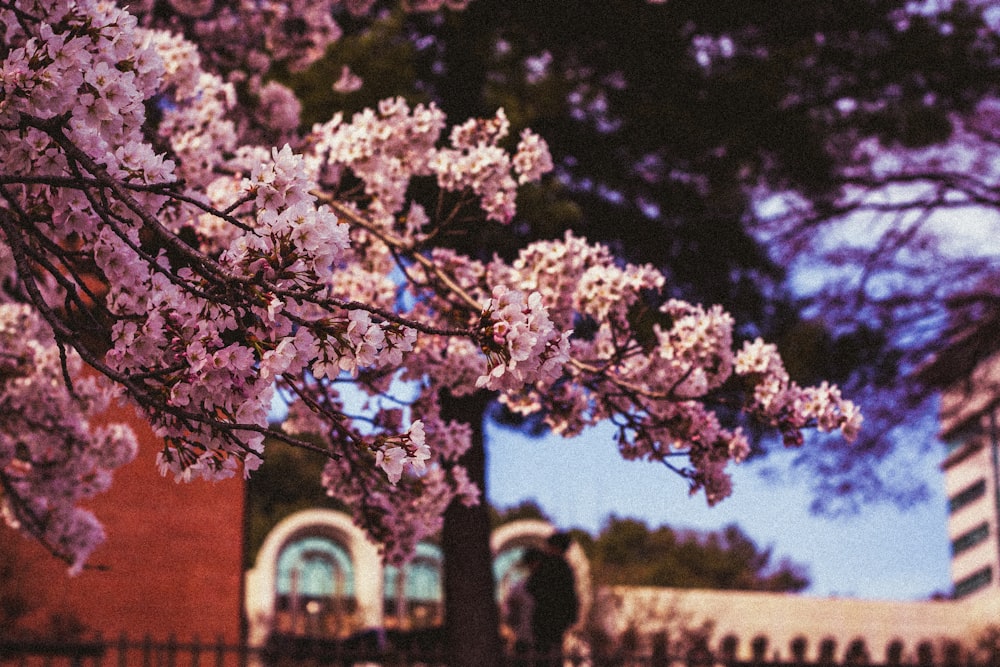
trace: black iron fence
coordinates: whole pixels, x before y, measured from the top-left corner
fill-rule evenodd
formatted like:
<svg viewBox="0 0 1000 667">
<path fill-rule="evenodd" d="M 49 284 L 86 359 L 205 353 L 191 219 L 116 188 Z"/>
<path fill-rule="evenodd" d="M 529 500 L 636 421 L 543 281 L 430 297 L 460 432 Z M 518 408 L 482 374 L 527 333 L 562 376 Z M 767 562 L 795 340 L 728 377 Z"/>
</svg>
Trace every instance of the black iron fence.
<svg viewBox="0 0 1000 667">
<path fill-rule="evenodd" d="M 353 642 L 318 641 L 299 637 L 280 638 L 259 649 L 222 641 L 178 641 L 174 639 L 155 641 L 149 637 L 136 640 L 125 636 L 111 640 L 99 638 L 69 641 L 0 639 L 0 667 L 417 667 L 447 667 L 439 636 L 401 638 L 373 633 L 360 636 Z M 932 667 L 1000 667 L 996 656 L 988 660 L 975 659 L 969 654 L 962 656 L 941 656 L 941 660 L 929 661 L 925 655 L 916 660 L 895 660 L 891 654 L 885 663 L 872 663 L 864 656 L 846 654 L 841 661 L 822 655 L 816 660 L 765 658 L 761 654 L 752 660 L 741 660 L 724 650 L 717 654 L 702 650 L 689 651 L 682 655 L 672 655 L 660 644 L 654 642 L 650 651 L 620 650 L 599 654 L 578 652 L 559 656 L 505 655 L 502 660 L 504 667 Z"/>
<path fill-rule="evenodd" d="M 245 667 L 251 664 L 254 651 L 244 646 L 229 644 L 223 641 L 206 642 L 196 639 L 189 642 L 180 642 L 172 638 L 162 641 L 154 641 L 150 636 L 136 641 L 124 636 L 114 640 L 98 638 L 65 641 L 59 640 L 0 640 L 0 667 Z"/>
</svg>

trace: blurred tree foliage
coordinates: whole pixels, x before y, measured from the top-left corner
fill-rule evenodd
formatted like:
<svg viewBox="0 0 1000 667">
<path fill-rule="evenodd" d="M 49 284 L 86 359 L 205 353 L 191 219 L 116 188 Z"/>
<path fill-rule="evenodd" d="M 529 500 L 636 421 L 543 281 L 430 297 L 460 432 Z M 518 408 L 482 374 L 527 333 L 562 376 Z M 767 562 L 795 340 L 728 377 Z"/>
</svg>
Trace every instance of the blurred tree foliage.
<svg viewBox="0 0 1000 667">
<path fill-rule="evenodd" d="M 268 441 L 266 462 L 249 478 L 246 485 L 244 569 L 253 567 L 257 553 L 268 533 L 283 519 L 300 510 L 314 508 L 327 508 L 345 511 L 344 503 L 327 495 L 321 484 L 321 474 L 326 459 L 322 454 L 276 441 Z"/>
<path fill-rule="evenodd" d="M 664 3 L 537 0 L 475 0 L 466 11 L 439 16 L 410 18 L 414 34 L 426 35 L 418 69 L 422 86 L 454 119 L 486 115 L 503 106 L 516 129 L 529 125 L 547 139 L 557 162 L 557 184 L 547 198 L 533 192 L 528 201 L 571 197 L 581 213 L 573 225 L 590 240 L 610 242 L 623 257 L 664 267 L 677 295 L 726 306 L 751 333 L 786 325 L 789 312 L 780 308 L 783 272 L 752 234 L 760 191 L 796 191 L 820 208 L 833 205 L 843 183 L 843 168 L 858 166 L 854 149 L 861 139 L 874 136 L 888 146 L 923 147 L 949 139 L 952 113 L 970 113 L 977 102 L 997 88 L 997 42 L 975 10 L 960 2 L 938 15 L 912 13 L 913 3 L 884 0 L 705 2 L 681 0 Z M 524 206 L 519 230 L 526 239 L 562 233 L 562 227 L 551 226 L 546 207 Z"/>
<path fill-rule="evenodd" d="M 718 531 L 676 530 L 664 524 L 652 529 L 645 521 L 611 515 L 596 535 L 580 529 L 573 529 L 569 532 L 587 555 L 594 585 L 654 586 L 724 590 L 750 590 L 776 592 L 800 592 L 809 586 L 810 581 L 805 567 L 785 559 L 775 562 L 770 548 L 762 549 L 734 523 Z M 508 508 L 490 508 L 493 527 L 524 519 L 552 520 L 535 501 L 529 499 Z"/>
<path fill-rule="evenodd" d="M 371 21 L 358 20 L 345 13 L 337 18 L 344 24 L 345 35 L 329 47 L 325 57 L 304 71 L 291 73 L 277 68 L 269 74 L 294 90 L 303 107 L 301 122 L 307 127 L 328 121 L 335 112 L 341 112 L 346 119 L 365 108 L 377 108 L 379 100 L 402 95 L 412 104 L 429 101 L 429 97 L 421 91 L 416 65 L 419 60 L 419 46 L 411 37 L 405 22 L 405 13 L 398 11 L 385 13 L 378 19 Z M 358 90 L 339 92 L 333 85 L 341 77 L 344 66 L 361 79 L 364 83 Z"/>
<path fill-rule="evenodd" d="M 492 505 L 489 507 L 491 527 L 495 529 L 500 526 L 509 523 L 520 520 L 538 520 L 551 522 L 551 519 L 537 503 L 537 502 L 531 499 L 527 499 L 522 501 L 516 505 L 505 508 L 497 508 Z"/>
<path fill-rule="evenodd" d="M 1000 211 L 1000 195 L 977 175 L 956 174 L 951 161 L 926 157 L 953 148 L 966 126 L 976 126 L 980 144 L 995 145 L 998 134 L 981 108 L 995 96 L 1000 75 L 1000 41 L 990 23 L 990 2 L 913 3 L 902 0 L 718 0 L 672 0 L 666 3 L 539 0 L 476 0 L 463 12 L 407 15 L 386 11 L 362 41 L 346 40 L 330 54 L 338 66 L 356 57 L 359 71 L 378 72 L 375 63 L 391 62 L 390 75 L 372 74 L 355 101 L 370 104 L 372 95 L 401 94 L 414 101 L 434 100 L 456 121 L 505 109 L 516 133 L 528 125 L 547 139 L 557 167 L 546 183 L 520 192 L 518 218 L 510 229 L 476 220 L 439 241 L 476 256 L 512 255 L 527 241 L 561 235 L 568 226 L 592 241 L 606 242 L 626 260 L 654 263 L 669 275 L 670 295 L 724 306 L 736 317 L 739 337 L 765 336 L 779 342 L 794 380 L 833 380 L 864 405 L 868 424 L 854 449 L 820 439 L 798 458 L 815 487 L 816 508 L 833 512 L 856 509 L 861 503 L 887 499 L 905 505 L 922 498 L 925 490 L 915 478 L 881 466 L 899 441 L 911 441 L 935 387 L 925 386 L 911 371 L 943 341 L 940 324 L 949 294 L 971 289 L 985 267 L 935 256 L 906 215 L 953 208 L 960 199 Z M 849 252 L 824 248 L 826 226 L 859 212 L 882 216 L 863 244 Z M 787 282 L 786 268 L 805 256 L 834 269 L 831 284 L 806 296 Z M 916 199 L 870 199 L 914 185 L 928 185 L 936 194 Z M 339 69 L 303 74 L 329 80 Z M 997 290 L 980 290 L 982 300 L 998 301 Z"/>
<path fill-rule="evenodd" d="M 730 525 L 717 532 L 677 531 L 665 525 L 652 529 L 642 520 L 611 516 L 596 537 L 577 532 L 574 536 L 587 553 L 596 585 L 627 585 L 730 590 L 749 590 L 779 592 L 798 592 L 808 587 L 810 581 L 804 568 L 785 559 L 774 564 L 771 549 L 762 549 L 736 525 Z"/>
<path fill-rule="evenodd" d="M 545 0 L 474 0 L 466 11 L 404 15 L 382 4 L 372 26 L 334 46 L 325 62 L 285 80 L 307 101 L 306 120 L 323 119 L 336 109 L 351 112 L 388 95 L 403 95 L 413 102 L 433 100 L 455 121 L 493 115 L 502 106 L 513 124 L 512 143 L 527 125 L 549 141 L 556 172 L 542 185 L 521 190 L 518 217 L 509 228 L 473 219 L 436 241 L 478 257 L 511 256 L 528 241 L 562 235 L 567 227 L 595 242 L 605 242 L 626 260 L 653 263 L 667 273 L 671 295 L 724 306 L 736 317 L 738 337 L 764 336 L 778 341 L 795 379 L 837 381 L 866 411 L 866 427 L 855 447 L 818 437 L 797 459 L 815 488 L 817 510 L 853 510 L 865 502 L 888 500 L 904 505 L 922 498 L 926 489 L 910 472 L 884 465 L 898 443 L 928 447 L 907 430 L 928 414 L 932 390 L 911 373 L 940 341 L 948 296 L 982 283 L 983 265 L 944 263 L 908 216 L 971 202 L 1000 212 L 999 180 L 956 171 L 949 160 L 925 159 L 969 136 L 995 146 L 1000 135 L 981 109 L 996 94 L 1000 73 L 1000 41 L 989 23 L 991 2 L 880 0 L 670 0 L 664 3 Z M 826 226 L 856 213 L 896 216 L 850 253 L 824 247 Z M 803 298 L 787 280 L 787 266 L 803 257 L 815 258 L 848 277 Z M 330 89 L 346 64 L 366 80 L 363 89 L 345 96 Z M 896 194 L 915 185 L 928 186 L 928 197 L 874 200 L 870 195 Z M 470 545 L 445 542 L 446 560 L 466 563 Z M 998 289 L 980 289 L 982 300 L 1000 303 Z M 487 636 L 489 629 L 464 628 L 465 637 Z M 486 407 L 467 419 L 480 422 Z M 482 441 L 472 451 L 483 459 Z"/>
</svg>

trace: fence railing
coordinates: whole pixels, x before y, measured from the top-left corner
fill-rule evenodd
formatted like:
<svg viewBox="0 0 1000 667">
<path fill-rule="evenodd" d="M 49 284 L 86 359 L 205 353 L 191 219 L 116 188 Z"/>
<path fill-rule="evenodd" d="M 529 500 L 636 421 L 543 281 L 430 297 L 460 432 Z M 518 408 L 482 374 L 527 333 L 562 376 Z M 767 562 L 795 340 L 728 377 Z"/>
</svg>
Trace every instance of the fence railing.
<svg viewBox="0 0 1000 667">
<path fill-rule="evenodd" d="M 338 667 L 342 666 L 389 667 L 448 667 L 440 643 L 394 644 L 383 637 L 371 636 L 358 643 L 319 641 L 302 638 L 288 638 L 274 642 L 263 648 L 254 648 L 222 641 L 178 641 L 174 639 L 155 641 L 148 636 L 138 640 L 124 636 L 111 640 L 100 638 L 68 641 L 0 639 L 0 667 Z M 502 661 L 504 667 L 876 667 L 1000 667 L 999 660 L 977 661 L 968 658 L 957 663 L 953 661 L 871 663 L 866 660 L 816 661 L 771 659 L 738 660 L 733 656 L 714 655 L 707 652 L 688 653 L 682 656 L 672 655 L 654 646 L 652 652 L 618 651 L 605 655 L 568 654 L 559 656 L 505 655 Z"/>
<path fill-rule="evenodd" d="M 0 667 L 245 667 L 253 662 L 250 658 L 256 651 L 245 646 L 235 645 L 222 641 L 206 642 L 196 639 L 189 642 L 180 642 L 171 638 L 164 641 L 155 641 L 148 636 L 137 641 L 124 636 L 114 640 L 97 639 L 64 641 L 48 640 L 0 640 Z"/>
</svg>

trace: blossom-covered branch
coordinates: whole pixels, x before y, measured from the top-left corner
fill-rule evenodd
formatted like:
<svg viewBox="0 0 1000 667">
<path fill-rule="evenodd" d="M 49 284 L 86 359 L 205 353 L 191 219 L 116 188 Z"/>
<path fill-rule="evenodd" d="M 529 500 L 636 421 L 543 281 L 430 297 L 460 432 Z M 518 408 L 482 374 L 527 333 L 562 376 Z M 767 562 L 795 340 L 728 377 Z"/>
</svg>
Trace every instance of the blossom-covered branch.
<svg viewBox="0 0 1000 667">
<path fill-rule="evenodd" d="M 221 53 L 209 37 L 200 46 L 102 1 L 0 1 L 5 36 L 0 71 L 0 264 L 5 287 L 0 318 L 20 318 L 29 334 L 9 348 L 14 370 L 1 376 L 4 401 L 26 401 L 21 392 L 43 385 L 57 397 L 34 403 L 34 429 L 47 428 L 53 438 L 25 441 L 21 424 L 0 429 L 2 499 L 7 517 L 79 566 L 101 536 L 91 517 L 74 509 L 97 465 L 104 479 L 129 456 L 123 432 L 90 429 L 86 418 L 96 407 L 94 381 L 79 380 L 79 357 L 143 412 L 163 442 L 157 464 L 180 481 L 251 473 L 261 463 L 275 391 L 290 401 L 289 416 L 277 437 L 326 452 L 325 485 L 355 508 L 356 519 L 385 545 L 389 560 L 402 561 L 421 538 L 438 530 L 444 508 L 455 498 L 474 504 L 480 495 L 457 460 L 469 445 L 469 428 L 441 418 L 440 395 L 490 391 L 517 413 L 541 413 L 552 430 L 569 435 L 605 419 L 618 423 L 622 455 L 661 461 L 684 454 L 683 472 L 713 503 L 730 493 L 726 465 L 748 453 L 747 438 L 716 415 L 723 402 L 782 432 L 792 444 L 806 426 L 855 434 L 861 416 L 833 387 L 801 388 L 790 381 L 773 347 L 758 340 L 734 351 L 732 319 L 721 310 L 671 300 L 659 306 L 647 297 L 664 291 L 664 276 L 653 267 L 624 265 L 606 249 L 573 235 L 528 246 L 514 262 L 474 260 L 434 243 L 464 215 L 507 223 L 515 217 L 517 186 L 540 179 L 553 165 L 544 141 L 528 130 L 513 142 L 504 112 L 451 128 L 439 108 L 391 98 L 348 119 L 339 114 L 301 134 L 295 122 L 282 123 L 280 149 L 265 142 L 276 131 L 237 103 L 236 73 L 252 54 Z M 374 398 L 370 420 L 351 420 L 337 390 L 344 378 Z M 259 9 L 261 35 L 280 24 L 267 11 L 308 11 L 294 3 Z M 68 385 L 52 351 L 66 348 Z M 43 465 L 54 483 L 41 485 L 31 475 Z M 403 386 L 407 401 L 377 401 Z M 413 180 L 434 183 L 431 196 Z M 652 324 L 635 317 L 650 309 Z"/>
</svg>

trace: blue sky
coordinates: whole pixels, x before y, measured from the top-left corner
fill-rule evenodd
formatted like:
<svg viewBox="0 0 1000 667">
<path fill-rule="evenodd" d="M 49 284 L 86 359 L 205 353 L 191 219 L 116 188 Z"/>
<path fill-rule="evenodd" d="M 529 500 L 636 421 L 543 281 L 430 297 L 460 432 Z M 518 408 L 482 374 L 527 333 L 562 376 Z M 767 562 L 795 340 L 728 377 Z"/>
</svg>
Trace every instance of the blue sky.
<svg viewBox="0 0 1000 667">
<path fill-rule="evenodd" d="M 579 527 L 596 533 L 609 514 L 643 519 L 653 526 L 715 530 L 736 522 L 760 547 L 772 547 L 775 559 L 786 557 L 807 567 L 812 584 L 806 595 L 905 600 L 924 599 L 934 593 L 950 591 L 950 551 L 942 473 L 938 467 L 943 451 L 912 460 L 911 473 L 927 481 L 931 499 L 904 512 L 887 505 L 867 505 L 857 515 L 835 519 L 815 516 L 808 511 L 811 498 L 804 480 L 795 481 L 788 454 L 734 467 L 734 495 L 710 509 L 702 496 L 689 497 L 685 482 L 664 468 L 649 463 L 625 461 L 617 454 L 610 427 L 597 427 L 570 441 L 555 436 L 533 439 L 494 425 L 488 429 L 488 497 L 496 506 L 509 507 L 525 499 L 534 499 L 561 528 Z M 776 470 L 785 481 L 777 483 L 761 475 L 765 469 Z"/>
</svg>

